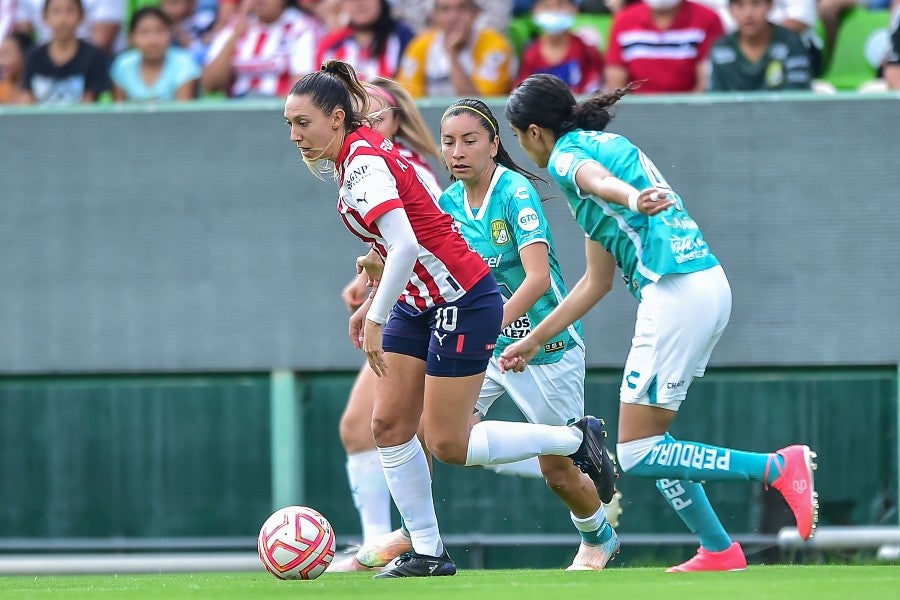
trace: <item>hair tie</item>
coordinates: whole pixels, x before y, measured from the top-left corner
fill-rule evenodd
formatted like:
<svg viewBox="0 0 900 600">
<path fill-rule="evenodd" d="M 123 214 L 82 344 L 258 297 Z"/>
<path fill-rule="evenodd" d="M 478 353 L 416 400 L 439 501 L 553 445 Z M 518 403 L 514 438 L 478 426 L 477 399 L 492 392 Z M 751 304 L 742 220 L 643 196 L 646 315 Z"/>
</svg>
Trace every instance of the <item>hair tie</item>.
<svg viewBox="0 0 900 600">
<path fill-rule="evenodd" d="M 482 117 L 486 122 L 488 122 L 496 137 L 499 134 L 496 127 L 490 118 L 486 114 L 479 110 L 473 107 L 467 105 L 461 104 L 457 104 L 448 108 L 443 115 L 441 119 L 443 121 L 450 112 L 457 109 L 467 109 L 472 111 L 476 113 Z"/>
</svg>

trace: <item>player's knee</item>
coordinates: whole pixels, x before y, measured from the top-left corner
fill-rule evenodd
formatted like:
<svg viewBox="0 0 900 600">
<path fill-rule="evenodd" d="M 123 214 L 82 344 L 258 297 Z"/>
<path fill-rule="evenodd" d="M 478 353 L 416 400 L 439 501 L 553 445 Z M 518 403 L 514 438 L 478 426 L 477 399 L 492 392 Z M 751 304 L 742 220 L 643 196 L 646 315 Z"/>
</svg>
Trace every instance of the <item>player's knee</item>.
<svg viewBox="0 0 900 600">
<path fill-rule="evenodd" d="M 665 439 L 664 435 L 657 435 L 617 444 L 617 461 L 620 469 L 624 472 L 628 472 L 637 465 L 641 464 L 656 444 Z"/>
<path fill-rule="evenodd" d="M 450 439 L 443 439 L 428 442 L 428 448 L 434 457 L 444 463 L 456 465 L 465 465 L 467 460 L 467 455 L 468 447 L 466 442 Z"/>
<path fill-rule="evenodd" d="M 384 448 L 399 445 L 405 443 L 415 435 L 417 427 L 415 423 L 407 423 L 406 421 L 385 419 L 383 418 L 373 417 L 371 424 L 371 432 L 375 442 L 376 446 Z"/>
<path fill-rule="evenodd" d="M 374 446 L 371 418 L 367 419 L 362 419 L 354 417 L 345 413 L 342 417 L 339 426 L 339 435 L 342 443 L 346 451 L 351 454 L 361 452 L 372 449 Z"/>
</svg>

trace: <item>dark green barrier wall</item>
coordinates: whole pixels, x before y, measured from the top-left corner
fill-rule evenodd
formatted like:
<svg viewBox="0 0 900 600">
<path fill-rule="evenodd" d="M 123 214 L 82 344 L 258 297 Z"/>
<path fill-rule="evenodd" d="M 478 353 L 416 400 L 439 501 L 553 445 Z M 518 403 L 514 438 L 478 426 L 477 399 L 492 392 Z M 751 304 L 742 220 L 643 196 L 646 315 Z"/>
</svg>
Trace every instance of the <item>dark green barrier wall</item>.
<svg viewBox="0 0 900 600">
<path fill-rule="evenodd" d="M 269 375 L 191 376 L 0 379 L 0 537 L 5 538 L 244 536 L 251 537 L 272 507 Z M 675 436 L 764 452 L 801 440 L 819 451 L 818 483 L 824 524 L 878 523 L 884 502 L 897 504 L 897 375 L 895 369 L 843 369 L 839 370 L 716 370 L 695 383 L 672 432 Z M 494 473 L 437 464 L 434 480 L 437 508 L 444 533 L 570 533 L 572 528 L 565 509 L 540 481 L 499 476 Z M 358 537 L 359 528 L 343 470 L 345 458 L 336 431 L 353 373 L 299 375 L 297 396 L 303 407 L 305 498 L 294 499 L 322 510 L 345 541 Z M 624 477 L 620 485 L 627 498 L 622 533 L 685 533 L 681 524 L 667 508 L 650 481 Z M 761 485 L 737 483 L 708 486 L 712 500 L 728 529 L 735 533 L 760 531 L 764 515 Z M 587 380 L 588 411 L 605 417 L 615 433 L 619 373 L 593 370 Z M 519 419 L 510 401 L 495 404 L 491 418 Z"/>
</svg>

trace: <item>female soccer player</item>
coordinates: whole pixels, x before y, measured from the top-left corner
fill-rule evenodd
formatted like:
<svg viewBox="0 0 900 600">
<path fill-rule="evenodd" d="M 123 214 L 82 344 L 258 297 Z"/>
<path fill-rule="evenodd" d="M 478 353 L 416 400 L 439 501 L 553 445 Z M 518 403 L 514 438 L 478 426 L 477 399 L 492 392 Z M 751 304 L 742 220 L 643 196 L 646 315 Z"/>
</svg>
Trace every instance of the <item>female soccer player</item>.
<svg viewBox="0 0 900 600">
<path fill-rule="evenodd" d="M 441 461 L 463 465 L 482 465 L 520 460 L 543 454 L 569 455 L 599 486 L 607 474 L 602 471 L 604 430 L 598 420 L 587 416 L 572 427 L 517 423 L 480 423 L 471 428 L 469 421 L 502 323 L 502 299 L 487 265 L 454 229 L 452 219 L 437 207 L 435 200 L 408 161 L 385 138 L 364 124 L 368 98 L 351 65 L 334 59 L 296 82 L 286 100 L 284 114 L 292 139 L 315 174 L 333 170 L 339 179 L 339 213 L 348 230 L 375 247 L 385 264 L 378 287 L 350 319 L 349 332 L 352 343 L 363 351 L 376 376 L 372 429 L 390 491 L 411 536 L 412 550 L 400 556 L 375 577 L 453 575 L 457 569 L 444 548 L 438 529 L 425 454 L 416 434 L 420 424 L 431 453 Z"/>
<path fill-rule="evenodd" d="M 393 541 L 385 538 L 391 531 L 390 493 L 385 480 L 372 432 L 372 416 L 376 377 L 374 371 L 364 364 L 355 381 L 339 425 L 340 437 L 348 456 L 346 465 L 349 485 L 362 527 L 362 547 L 374 549 L 392 558 L 409 549 L 409 538 L 399 533 Z M 393 80 L 377 77 L 370 82 L 364 83 L 370 102 L 368 120 L 372 128 L 394 143 L 394 147 L 406 158 L 435 197 L 440 196 L 441 188 L 425 157 L 440 160 L 439 152 L 423 117 L 408 92 Z M 369 293 L 368 274 L 364 270 L 344 288 L 342 296 L 352 314 L 361 306 Z M 369 566 L 360 564 L 354 556 L 330 565 L 329 572 L 367 570 Z M 382 566 L 387 560 L 375 559 L 376 566 Z"/>
<path fill-rule="evenodd" d="M 701 543 L 698 554 L 669 572 L 742 570 L 747 566 L 741 545 L 732 542 L 709 503 L 700 481 L 757 480 L 780 491 L 795 515 L 802 539 L 812 536 L 818 513 L 817 496 L 813 488 L 814 455 L 806 445 L 789 446 L 770 454 L 748 452 L 674 439 L 667 431 L 694 377 L 702 376 L 713 349 L 729 321 L 732 295 L 725 274 L 680 198 L 667 183 L 650 159 L 622 135 L 606 132 L 610 107 L 631 90 L 631 86 L 578 103 L 566 85 L 553 75 L 533 75 L 510 94 L 505 113 L 522 148 L 538 167 L 546 168 L 565 194 L 578 224 L 586 233 L 587 271 L 563 302 L 522 340 L 507 347 L 499 360 L 504 370 L 521 371 L 547 343 L 590 310 L 610 290 L 616 265 L 621 266 L 628 289 L 639 301 L 635 331 L 621 386 L 617 456 L 621 468 L 628 473 L 657 480 L 657 488 Z"/>
<path fill-rule="evenodd" d="M 578 320 L 545 343 L 522 375 L 504 376 L 496 361 L 504 347 L 523 337 L 561 302 L 566 290 L 554 249 L 551 233 L 533 182 L 539 178 L 518 166 L 504 148 L 499 133 L 499 126 L 489 107 L 481 100 L 463 99 L 448 108 L 441 119 L 440 143 L 446 166 L 455 182 L 440 196 L 439 205 L 454 218 L 467 242 L 488 262 L 504 296 L 503 329 L 488 368 L 475 409 L 484 416 L 494 401 L 507 392 L 529 422 L 560 426 L 583 417 L 585 361 L 581 325 Z M 618 537 L 606 518 L 601 499 L 591 481 L 565 456 L 539 456 L 540 468 L 547 484 L 569 507 L 571 518 L 583 541 L 569 570 L 602 570 L 619 549 Z M 604 499 L 609 503 L 615 490 L 609 488 Z"/>
</svg>

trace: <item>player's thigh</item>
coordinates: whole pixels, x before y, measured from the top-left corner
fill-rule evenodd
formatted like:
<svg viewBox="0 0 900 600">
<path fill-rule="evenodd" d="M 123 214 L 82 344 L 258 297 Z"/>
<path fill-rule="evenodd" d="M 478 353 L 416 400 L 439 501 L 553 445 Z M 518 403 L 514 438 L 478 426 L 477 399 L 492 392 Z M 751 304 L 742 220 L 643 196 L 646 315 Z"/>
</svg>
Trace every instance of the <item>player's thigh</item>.
<svg viewBox="0 0 900 600">
<path fill-rule="evenodd" d="M 585 354 L 581 348 L 577 347 L 566 351 L 561 359 L 555 363 L 536 365 L 528 365 L 522 373 L 508 372 L 502 375 L 502 385 L 525 417 L 529 422 L 552 425 L 565 425 L 584 416 L 584 398 Z"/>
<path fill-rule="evenodd" d="M 457 464 L 463 464 L 466 457 L 470 427 L 470 420 L 484 377 L 484 372 L 471 375 L 456 377 L 448 377 L 426 376 L 422 422 L 424 435 L 429 450 L 441 461 Z"/>
<path fill-rule="evenodd" d="M 410 440 L 418 430 L 423 406 L 425 370 L 425 361 L 412 356 L 390 352 L 386 352 L 384 356 L 387 367 L 386 375 L 376 378 L 372 422 L 376 445 L 383 447 L 402 444 Z"/>
<path fill-rule="evenodd" d="M 375 398 L 375 385 L 378 378 L 368 364 L 364 364 L 356 377 L 340 422 L 340 435 L 343 443 L 348 453 L 357 453 L 373 449 L 375 445 L 372 433 L 372 420 Z"/>
<path fill-rule="evenodd" d="M 626 361 L 620 392 L 621 402 L 678 410 L 694 377 L 702 375 L 713 350 L 729 319 L 731 306 L 730 290 L 719 267 L 704 272 L 664 277 L 659 283 L 649 285 L 644 289 L 638 310 L 632 346 Z"/>
</svg>

